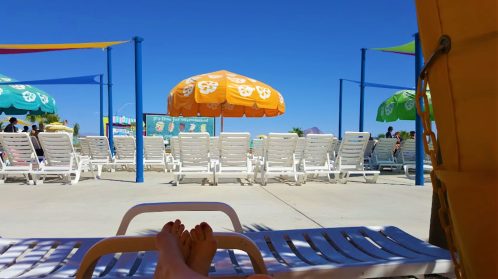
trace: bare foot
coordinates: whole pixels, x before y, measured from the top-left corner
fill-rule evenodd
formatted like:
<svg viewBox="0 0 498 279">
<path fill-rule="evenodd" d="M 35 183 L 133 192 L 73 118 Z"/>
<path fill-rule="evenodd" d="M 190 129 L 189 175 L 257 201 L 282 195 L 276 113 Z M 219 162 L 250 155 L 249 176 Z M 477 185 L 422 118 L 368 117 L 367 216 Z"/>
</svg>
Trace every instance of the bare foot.
<svg viewBox="0 0 498 279">
<path fill-rule="evenodd" d="M 154 279 L 192 278 L 193 279 L 204 278 L 189 268 L 185 263 L 183 251 L 183 246 L 181 242 L 181 238 L 184 228 L 179 219 L 174 222 L 168 222 L 156 236 L 156 245 L 159 257 L 155 272 L 154 273 Z"/>
<path fill-rule="evenodd" d="M 208 276 L 211 264 L 216 252 L 217 248 L 217 242 L 213 234 L 213 230 L 207 223 L 203 222 L 190 231 L 190 233 L 192 240 L 190 255 L 187 261 L 187 265 L 194 271 L 203 276 Z"/>
</svg>

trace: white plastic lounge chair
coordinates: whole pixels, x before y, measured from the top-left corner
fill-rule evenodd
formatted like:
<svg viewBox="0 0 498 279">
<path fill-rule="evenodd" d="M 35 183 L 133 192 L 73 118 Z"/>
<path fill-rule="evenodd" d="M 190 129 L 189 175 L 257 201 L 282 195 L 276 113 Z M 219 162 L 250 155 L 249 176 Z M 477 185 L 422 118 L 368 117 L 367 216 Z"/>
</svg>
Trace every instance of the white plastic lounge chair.
<svg viewBox="0 0 498 279">
<path fill-rule="evenodd" d="M 66 182 L 72 185 L 78 183 L 81 175 L 82 165 L 79 154 L 76 153 L 73 147 L 72 141 L 69 135 L 65 133 L 45 133 L 47 132 L 38 134 L 41 146 L 44 150 L 45 164 L 38 170 L 31 173 L 36 176 L 43 175 L 43 177 L 40 181 L 38 178 L 34 181 L 38 185 L 43 184 L 47 175 L 59 175 L 63 176 Z M 74 174 L 74 178 L 70 177 Z"/>
<path fill-rule="evenodd" d="M 380 171 L 384 167 L 389 167 L 393 171 L 395 169 L 399 171 L 403 164 L 398 163 L 394 157 L 393 152 L 397 142 L 397 138 L 380 138 L 376 146 L 372 156 L 373 165 Z"/>
<path fill-rule="evenodd" d="M 214 173 L 218 170 L 216 169 L 219 162 L 219 137 L 210 137 L 210 154 L 211 166 L 213 170 Z"/>
<path fill-rule="evenodd" d="M 409 170 L 416 169 L 416 143 L 415 139 L 405 139 L 400 147 L 397 152 L 398 152 L 402 163 L 407 178 L 414 180 L 415 176 L 409 174 Z M 432 171 L 433 169 L 430 161 L 424 160 L 424 165 L 423 167 L 424 171 Z"/>
<path fill-rule="evenodd" d="M 176 136 L 170 138 L 170 154 L 167 158 L 167 170 L 170 171 L 176 170 L 180 160 L 180 150 L 179 146 L 178 137 Z"/>
<path fill-rule="evenodd" d="M 264 148 L 264 154 L 262 163 L 258 165 L 254 173 L 254 182 L 259 171 L 261 174 L 261 181 L 262 185 L 266 185 L 269 177 L 272 176 L 294 176 L 297 185 L 301 184 L 300 172 L 299 174 L 296 168 L 297 164 L 295 157 L 295 152 L 298 136 L 296 133 L 270 133 L 266 141 Z"/>
<path fill-rule="evenodd" d="M 53 278 L 72 277 L 77 272 L 76 278 L 102 277 L 112 279 L 119 277 L 144 278 L 152 278 L 157 261 L 154 237 L 123 237 L 134 217 L 143 213 L 178 211 L 218 211 L 227 214 L 232 222 L 235 234 L 215 234 L 218 241 L 218 250 L 213 261 L 209 278 L 243 278 L 256 273 L 268 273 L 275 278 L 335 278 L 348 279 L 371 278 L 434 274 L 454 276 L 452 260 L 449 251 L 428 244 L 395 227 L 355 227 L 310 229 L 279 231 L 243 232 L 241 223 L 235 211 L 228 204 L 212 202 L 169 203 L 142 204 L 132 207 L 124 216 L 117 232 L 118 236 L 107 239 L 95 238 L 64 238 L 0 239 L 0 249 L 3 253 L 0 258 L 0 278 Z M 95 270 L 88 269 L 93 263 Z"/>
<path fill-rule="evenodd" d="M 3 161 L 0 160 L 1 164 L 0 175 L 0 183 L 4 183 L 8 176 L 12 174 L 22 174 L 26 179 L 28 184 L 32 185 L 34 184 L 34 180 L 30 178 L 29 174 L 33 171 L 38 170 L 43 164 L 39 160 L 31 141 L 30 136 L 26 133 L 12 133 L 0 132 L 0 141 L 4 149 L 4 151 L 8 160 L 8 165 Z"/>
<path fill-rule="evenodd" d="M 242 185 L 241 179 L 247 179 L 252 186 L 252 177 L 254 174 L 252 164 L 250 157 L 250 142 L 251 138 L 249 133 L 220 133 L 219 140 L 219 155 L 218 164 L 216 168 L 214 183 L 216 186 L 220 177 L 228 177 L 237 178 Z"/>
<path fill-rule="evenodd" d="M 296 162 L 299 162 L 304 152 L 305 147 L 306 143 L 306 138 L 304 137 L 298 137 L 296 144 L 295 154 L 295 158 Z"/>
<path fill-rule="evenodd" d="M 371 158 L 374 146 L 375 146 L 375 141 L 373 140 L 369 140 L 365 149 L 364 154 L 364 162 L 365 160 L 368 164 L 369 169 L 373 169 L 372 159 Z"/>
<path fill-rule="evenodd" d="M 209 134 L 204 132 L 205 133 L 179 133 L 178 140 L 180 152 L 180 161 L 177 170 L 173 172 L 174 176 L 174 185 L 179 185 L 180 179 L 186 176 L 204 178 L 203 185 L 209 178 L 214 182 L 214 174 L 211 167 Z"/>
<path fill-rule="evenodd" d="M 335 170 L 340 171 L 339 182 L 346 184 L 350 174 L 363 174 L 364 177 L 367 183 L 375 183 L 381 171 L 373 170 L 365 170 L 364 165 L 364 152 L 369 140 L 370 133 L 366 132 L 346 132 L 343 137 L 335 163 Z M 366 175 L 374 175 L 370 178 Z"/>
<path fill-rule="evenodd" d="M 252 142 L 251 155 L 253 167 L 255 169 L 261 164 L 263 157 L 263 153 L 265 141 L 264 137 L 259 139 L 253 139 Z"/>
<path fill-rule="evenodd" d="M 85 138 L 79 138 L 80 150 L 80 159 L 82 162 L 82 172 L 84 172 L 89 171 L 90 153 L 90 152 L 87 139 Z"/>
<path fill-rule="evenodd" d="M 114 144 L 115 152 L 114 159 L 113 163 L 116 165 L 120 165 L 126 167 L 130 166 L 136 167 L 136 153 L 135 138 L 130 136 L 114 136 Z"/>
<path fill-rule="evenodd" d="M 90 153 L 89 164 L 91 172 L 95 179 L 100 178 L 102 172 L 103 166 L 108 165 L 113 165 L 113 156 L 112 156 L 107 137 L 103 136 L 90 136 L 86 137 Z M 95 175 L 94 170 L 94 166 L 98 167 L 97 168 L 97 176 Z"/>
<path fill-rule="evenodd" d="M 131 276 L 131 278 L 153 278 L 154 271 L 157 264 L 158 257 L 156 249 L 155 236 L 125 236 L 128 225 L 137 212 L 142 213 L 150 209 L 160 212 L 165 210 L 154 205 L 144 205 L 131 208 L 123 218 L 116 237 L 106 238 L 40 238 L 18 239 L 0 239 L 0 279 L 13 278 L 46 278 L 50 279 L 65 278 L 89 279 L 93 277 L 100 277 L 110 279 L 116 279 Z M 267 274 L 267 269 L 260 252 L 254 242 L 242 234 L 236 233 L 215 233 L 219 251 L 214 261 L 214 265 L 209 277 L 224 278 L 244 278 L 226 266 L 229 259 L 229 253 L 236 253 L 248 261 L 241 262 L 245 268 L 249 268 L 259 274 Z M 195 205 L 178 203 L 168 205 L 171 211 L 180 211 L 188 205 L 188 210 L 195 210 Z M 205 205 L 201 203 L 198 207 L 205 211 L 209 211 L 214 204 L 213 212 L 219 207 L 217 203 L 209 203 Z M 233 213 L 227 212 L 227 214 L 235 216 L 234 222 L 238 221 L 235 212 L 230 208 Z M 225 277 L 228 273 L 232 277 Z"/>
<path fill-rule="evenodd" d="M 315 178 L 324 174 L 328 177 L 330 182 L 336 182 L 339 172 L 340 171 L 331 171 L 331 168 L 329 154 L 334 138 L 332 134 L 308 134 L 305 139 L 305 144 L 302 155 L 299 160 L 298 164 L 300 172 L 304 172 L 303 181 L 305 183 L 308 176 L 313 175 Z"/>
<path fill-rule="evenodd" d="M 166 172 L 167 158 L 167 154 L 166 156 L 164 141 L 162 137 L 157 137 L 147 136 L 143 138 L 144 140 L 144 165 L 153 167 L 154 166 L 160 166 L 162 170 Z"/>
</svg>

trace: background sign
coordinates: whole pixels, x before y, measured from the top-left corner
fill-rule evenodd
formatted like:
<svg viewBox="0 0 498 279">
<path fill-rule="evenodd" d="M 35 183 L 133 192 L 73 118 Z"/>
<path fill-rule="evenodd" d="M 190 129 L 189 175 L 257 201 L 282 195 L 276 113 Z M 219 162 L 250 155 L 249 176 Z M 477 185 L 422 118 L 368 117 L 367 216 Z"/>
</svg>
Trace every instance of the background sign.
<svg viewBox="0 0 498 279">
<path fill-rule="evenodd" d="M 181 132 L 208 132 L 210 136 L 214 136 L 214 119 L 211 117 L 190 117 L 186 118 L 182 117 L 173 117 L 162 115 L 151 115 L 147 114 L 146 117 L 146 136 L 160 136 L 164 139 L 169 141 L 170 137 L 177 136 Z"/>
</svg>

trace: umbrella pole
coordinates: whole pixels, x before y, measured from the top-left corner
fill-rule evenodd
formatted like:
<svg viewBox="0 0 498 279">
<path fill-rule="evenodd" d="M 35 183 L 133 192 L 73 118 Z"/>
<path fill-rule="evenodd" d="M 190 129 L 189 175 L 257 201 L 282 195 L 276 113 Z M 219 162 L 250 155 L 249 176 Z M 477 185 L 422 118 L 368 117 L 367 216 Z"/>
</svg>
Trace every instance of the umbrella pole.
<svg viewBox="0 0 498 279">
<path fill-rule="evenodd" d="M 221 130 L 220 130 L 222 134 L 223 130 L 223 105 L 222 103 L 221 110 Z"/>
</svg>

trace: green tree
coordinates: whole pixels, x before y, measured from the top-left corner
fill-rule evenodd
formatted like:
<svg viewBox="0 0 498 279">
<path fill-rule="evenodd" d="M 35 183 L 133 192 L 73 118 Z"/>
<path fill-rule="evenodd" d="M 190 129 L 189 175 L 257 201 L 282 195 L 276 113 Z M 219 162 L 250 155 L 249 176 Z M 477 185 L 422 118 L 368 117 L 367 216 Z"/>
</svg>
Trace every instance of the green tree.
<svg viewBox="0 0 498 279">
<path fill-rule="evenodd" d="M 32 123 L 36 123 L 49 124 L 54 122 L 58 122 L 60 121 L 60 117 L 56 114 L 44 114 L 42 115 L 27 115 L 25 120 Z"/>
<path fill-rule="evenodd" d="M 385 134 L 381 133 L 376 136 L 379 138 L 385 138 Z"/>
<path fill-rule="evenodd" d="M 75 123 L 74 127 L 73 128 L 73 134 L 74 136 L 78 136 L 79 135 L 79 131 L 80 127 L 78 123 Z"/>
<path fill-rule="evenodd" d="M 304 133 L 302 129 L 298 127 L 293 127 L 291 131 L 288 132 L 291 133 L 296 133 L 299 137 L 303 137 L 304 135 Z"/>
<path fill-rule="evenodd" d="M 406 130 L 402 130 L 398 133 L 400 133 L 400 137 L 404 140 L 409 139 L 410 137 L 409 131 L 408 133 Z"/>
</svg>

